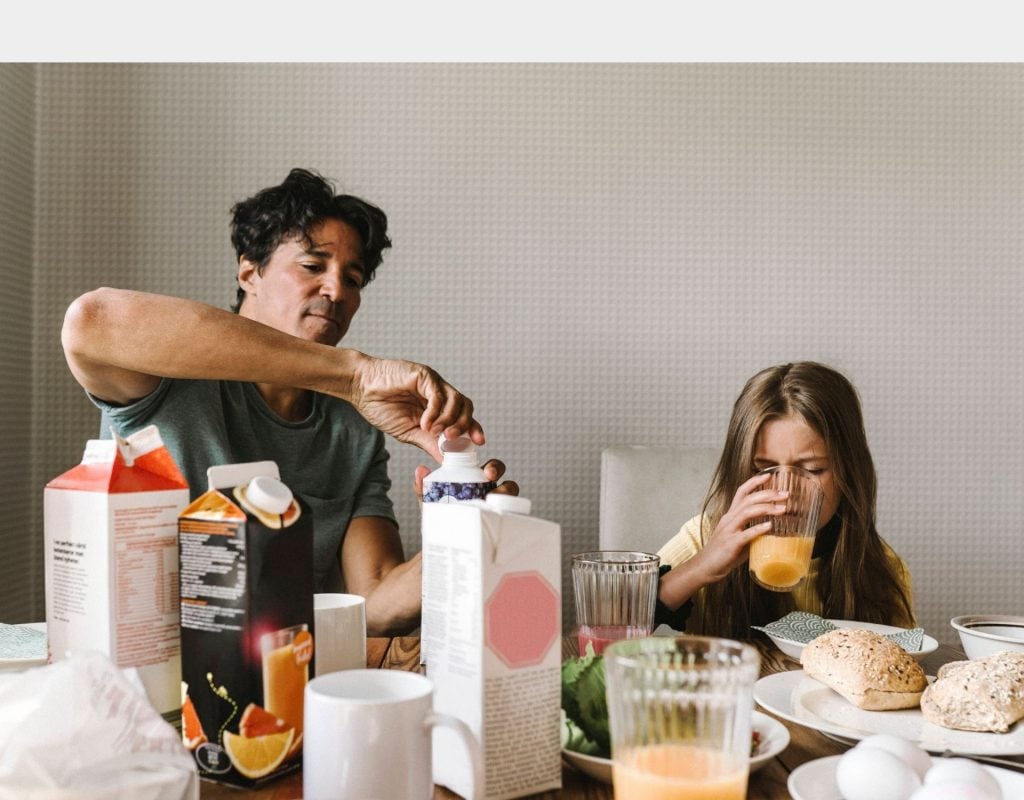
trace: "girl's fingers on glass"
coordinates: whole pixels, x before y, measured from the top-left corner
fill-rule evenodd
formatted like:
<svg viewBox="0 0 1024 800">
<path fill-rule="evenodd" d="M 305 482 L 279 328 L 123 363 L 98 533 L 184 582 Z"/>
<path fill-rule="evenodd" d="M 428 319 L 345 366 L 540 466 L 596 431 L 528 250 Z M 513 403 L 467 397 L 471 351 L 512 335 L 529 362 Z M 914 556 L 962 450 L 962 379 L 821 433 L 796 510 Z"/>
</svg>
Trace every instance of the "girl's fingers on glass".
<svg viewBox="0 0 1024 800">
<path fill-rule="evenodd" d="M 750 539 L 754 538 L 759 535 L 770 530 L 772 526 L 772 521 L 766 521 L 749 527 L 743 530 L 743 533 Z"/>
<path fill-rule="evenodd" d="M 740 486 L 737 493 L 744 492 L 744 493 L 748 492 L 754 488 L 763 484 L 769 480 L 771 474 L 763 473 L 759 473 L 754 475 L 742 484 Z"/>
<path fill-rule="evenodd" d="M 777 515 L 785 513 L 787 506 L 785 503 L 775 503 L 767 502 L 765 503 L 753 504 L 744 508 L 741 517 L 744 523 L 741 527 L 747 527 L 746 523 L 755 518 L 768 515 Z"/>
<path fill-rule="evenodd" d="M 782 490 L 763 490 L 747 495 L 746 500 L 750 503 L 760 504 L 767 503 L 777 500 L 788 498 L 790 492 Z"/>
</svg>

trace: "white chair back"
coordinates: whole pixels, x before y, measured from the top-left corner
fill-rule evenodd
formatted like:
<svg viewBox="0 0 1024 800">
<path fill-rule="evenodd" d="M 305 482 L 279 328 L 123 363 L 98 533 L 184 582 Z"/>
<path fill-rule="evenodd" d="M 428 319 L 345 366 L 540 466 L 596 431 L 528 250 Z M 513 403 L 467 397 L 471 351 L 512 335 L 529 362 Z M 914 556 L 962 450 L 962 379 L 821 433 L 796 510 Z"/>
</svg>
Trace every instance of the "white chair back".
<svg viewBox="0 0 1024 800">
<path fill-rule="evenodd" d="M 712 448 L 617 446 L 602 450 L 600 500 L 599 546 L 602 550 L 627 549 L 654 553 L 677 532 L 685 522 L 699 512 L 721 453 Z"/>
</svg>

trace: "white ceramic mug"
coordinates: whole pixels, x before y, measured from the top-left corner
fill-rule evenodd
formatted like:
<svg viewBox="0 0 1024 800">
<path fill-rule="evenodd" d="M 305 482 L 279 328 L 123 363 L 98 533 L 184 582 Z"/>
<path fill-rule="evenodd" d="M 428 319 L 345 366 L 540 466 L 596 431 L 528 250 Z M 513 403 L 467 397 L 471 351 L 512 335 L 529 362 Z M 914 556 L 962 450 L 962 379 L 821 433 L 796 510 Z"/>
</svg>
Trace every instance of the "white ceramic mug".
<svg viewBox="0 0 1024 800">
<path fill-rule="evenodd" d="M 438 725 L 452 728 L 463 741 L 471 764 L 474 784 L 471 800 L 483 798 L 483 768 L 480 746 L 470 729 L 462 721 L 448 715 L 432 712 L 433 683 L 419 673 L 382 669 L 342 670 L 319 676 L 308 682 L 305 692 L 305 728 L 303 750 L 303 788 L 305 800 L 430 800 L 433 796 L 432 757 L 432 729 Z"/>
<path fill-rule="evenodd" d="M 317 593 L 314 598 L 315 675 L 322 675 L 341 670 L 366 668 L 366 637 L 365 598 L 359 595 L 336 593 Z"/>
</svg>

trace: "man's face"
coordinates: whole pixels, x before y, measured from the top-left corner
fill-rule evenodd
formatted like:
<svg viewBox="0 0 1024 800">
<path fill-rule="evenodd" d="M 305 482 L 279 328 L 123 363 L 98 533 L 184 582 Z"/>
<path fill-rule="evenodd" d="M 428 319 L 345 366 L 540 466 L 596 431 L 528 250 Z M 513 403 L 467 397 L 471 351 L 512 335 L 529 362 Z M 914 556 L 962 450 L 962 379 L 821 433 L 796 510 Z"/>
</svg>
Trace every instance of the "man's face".
<svg viewBox="0 0 1024 800">
<path fill-rule="evenodd" d="M 363 280 L 362 242 L 354 229 L 342 221 L 329 219 L 312 228 L 309 245 L 297 237 L 283 241 L 273 253 L 260 274 L 255 265 L 243 258 L 239 263 L 238 280 L 246 294 L 238 314 L 304 339 L 334 346 L 341 340 L 360 305 Z"/>
</svg>

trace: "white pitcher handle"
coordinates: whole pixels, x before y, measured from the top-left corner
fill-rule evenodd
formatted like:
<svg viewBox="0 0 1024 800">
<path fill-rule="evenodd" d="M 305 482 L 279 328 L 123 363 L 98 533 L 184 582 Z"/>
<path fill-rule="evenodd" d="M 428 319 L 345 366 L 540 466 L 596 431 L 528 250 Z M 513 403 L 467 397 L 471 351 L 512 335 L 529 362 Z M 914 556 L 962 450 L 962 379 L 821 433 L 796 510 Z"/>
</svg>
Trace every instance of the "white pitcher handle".
<svg viewBox="0 0 1024 800">
<path fill-rule="evenodd" d="M 484 800 L 484 775 L 482 754 L 479 742 L 467 724 L 454 716 L 438 712 L 431 712 L 424 721 L 424 725 L 431 728 L 438 725 L 452 729 L 464 743 L 471 764 L 473 785 L 472 794 L 465 800 Z"/>
</svg>

